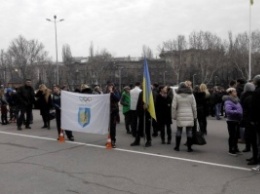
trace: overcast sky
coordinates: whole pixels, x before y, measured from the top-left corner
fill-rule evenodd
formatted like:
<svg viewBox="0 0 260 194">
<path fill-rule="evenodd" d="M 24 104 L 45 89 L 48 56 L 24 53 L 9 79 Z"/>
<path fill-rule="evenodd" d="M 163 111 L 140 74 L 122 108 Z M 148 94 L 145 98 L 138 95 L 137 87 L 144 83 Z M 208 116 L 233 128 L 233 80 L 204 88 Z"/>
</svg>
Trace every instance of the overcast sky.
<svg viewBox="0 0 260 194">
<path fill-rule="evenodd" d="M 59 60 L 61 60 L 61 53 L 62 45 L 66 44 L 70 45 L 73 56 L 88 56 L 91 42 L 93 42 L 94 50 L 106 49 L 116 57 L 128 56 L 137 57 L 141 56 L 143 45 L 149 46 L 152 50 L 155 56 L 158 55 L 157 47 L 165 41 L 176 38 L 179 34 L 187 37 L 193 31 L 209 31 L 223 38 L 227 38 L 228 31 L 232 31 L 235 34 L 248 31 L 249 21 L 249 0 L 0 0 L 0 35 L 1 39 L 0 44 L 0 49 L 7 50 L 12 40 L 22 35 L 28 40 L 37 39 L 44 44 L 46 50 L 51 58 L 55 61 L 55 47 L 54 24 L 46 21 L 46 18 L 53 19 L 53 15 L 57 15 L 58 19 L 64 19 L 64 21 L 57 24 L 58 34 L 58 40 Z M 254 4 L 252 7 L 252 30 L 260 29 L 260 0 L 254 0 Z"/>
</svg>

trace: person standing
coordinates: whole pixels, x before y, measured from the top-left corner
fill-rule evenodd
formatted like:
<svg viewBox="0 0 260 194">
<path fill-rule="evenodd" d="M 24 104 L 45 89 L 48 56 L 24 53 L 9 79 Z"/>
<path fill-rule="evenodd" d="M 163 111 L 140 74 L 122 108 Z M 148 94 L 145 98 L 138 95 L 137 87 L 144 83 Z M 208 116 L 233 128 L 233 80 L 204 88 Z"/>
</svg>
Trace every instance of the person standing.
<svg viewBox="0 0 260 194">
<path fill-rule="evenodd" d="M 258 148 L 258 152 L 260 151 L 260 75 L 256 75 L 253 79 L 254 84 L 256 88 L 253 94 L 252 100 L 253 110 L 252 108 L 253 124 L 257 133 Z M 260 153 L 258 153 L 258 167 L 257 165 L 253 170 L 258 171 L 260 171 Z"/>
<path fill-rule="evenodd" d="M 131 119 L 131 124 L 132 134 L 135 138 L 136 135 L 137 127 L 137 119 L 138 115 L 137 110 L 137 103 L 139 96 L 139 95 L 142 90 L 140 88 L 140 82 L 136 82 L 134 88 L 130 90 L 130 103 Z"/>
<path fill-rule="evenodd" d="M 106 92 L 104 93 L 110 93 L 110 132 L 111 142 L 112 148 L 116 148 L 116 126 L 119 112 L 119 108 L 118 104 L 120 100 L 120 96 L 118 92 L 117 92 L 113 83 L 109 83 L 106 89 Z"/>
<path fill-rule="evenodd" d="M 25 84 L 25 85 L 19 88 L 17 92 L 18 108 L 18 113 L 17 126 L 17 130 L 22 130 L 22 125 L 24 117 L 25 119 L 24 115 L 26 114 L 25 128 L 27 129 L 31 129 L 30 124 L 32 117 L 32 111 L 33 105 L 35 101 L 35 95 L 34 91 L 32 87 L 32 84 L 30 79 L 26 79 Z"/>
<path fill-rule="evenodd" d="M 58 139 L 56 140 L 59 140 L 59 138 L 61 131 L 61 90 L 59 86 L 58 85 L 54 85 L 53 88 L 53 98 L 52 96 L 53 107 L 55 108 L 56 116 L 56 123 L 58 135 Z M 74 137 L 72 131 L 65 130 L 65 132 L 67 137 L 70 141 L 74 141 Z"/>
<path fill-rule="evenodd" d="M 222 100 L 222 96 L 223 96 L 221 92 L 219 87 L 217 86 L 215 86 L 213 92 L 214 105 L 215 111 L 215 116 L 217 120 L 221 120 L 220 116 L 221 112 Z"/>
<path fill-rule="evenodd" d="M 8 124 L 7 115 L 8 110 L 7 107 L 7 102 L 3 93 L 4 93 L 1 89 L 0 91 L 0 103 L 1 109 L 0 107 L 1 113 L 1 121 L 2 125 L 4 125 Z"/>
<path fill-rule="evenodd" d="M 50 129 L 50 120 L 49 115 L 51 107 L 52 107 L 51 90 L 47 88 L 44 84 L 40 84 L 38 92 L 35 95 L 36 98 L 38 98 L 37 101 L 39 105 L 40 111 L 41 117 L 42 115 L 43 122 L 44 124 L 42 128 L 45 128 Z"/>
<path fill-rule="evenodd" d="M 203 116 L 205 116 L 201 119 L 202 125 L 202 127 L 201 132 L 205 134 L 206 136 L 207 134 L 207 117 L 209 116 L 210 112 L 210 94 L 208 90 L 207 85 L 202 83 L 199 88 L 200 90 L 200 92 L 205 93 L 205 98 Z"/>
<path fill-rule="evenodd" d="M 187 86 L 185 82 L 181 82 L 178 89 L 177 89 L 175 94 L 174 95 L 172 106 L 172 111 L 173 119 L 177 121 L 177 122 L 176 145 L 174 149 L 175 151 L 179 151 L 180 141 L 181 143 L 182 130 L 185 126 L 186 130 L 187 140 L 187 144 L 188 152 L 192 152 L 194 150 L 191 148 L 192 144 L 192 129 L 194 125 L 194 119 L 197 119 L 197 117 L 196 102 L 193 93 L 192 95 L 192 90 Z"/>
<path fill-rule="evenodd" d="M 227 92 L 228 96 L 224 96 L 223 99 L 225 102 L 224 104 L 226 116 L 227 116 L 227 126 L 229 135 L 228 146 L 229 144 L 229 149 L 228 153 L 233 156 L 237 156 L 238 153 L 240 153 L 237 143 L 238 143 L 238 134 L 239 126 L 243 116 L 243 112 L 242 107 L 237 96 L 237 93 L 235 88 L 228 88 L 226 92 Z"/>
<path fill-rule="evenodd" d="M 138 100 L 137 102 L 137 106 L 136 111 L 137 109 L 138 122 L 138 129 L 136 132 L 135 141 L 129 145 L 132 146 L 139 146 L 140 144 L 140 138 L 145 135 L 146 140 L 145 147 L 149 147 L 152 146 L 151 141 L 151 122 L 152 122 L 150 114 L 145 106 L 144 102 L 143 101 L 143 92 L 142 90 L 139 94 Z M 145 123 L 145 127 L 144 125 Z"/>
<path fill-rule="evenodd" d="M 152 125 L 153 131 L 152 135 L 153 137 L 157 137 L 158 135 L 158 133 L 160 130 L 158 123 L 153 117 L 152 120 Z M 155 108 L 156 106 L 156 100 L 159 93 L 158 89 L 159 87 L 159 86 L 156 82 L 155 84 L 154 82 L 152 91 L 154 102 Z"/>
<path fill-rule="evenodd" d="M 208 106 L 207 108 L 206 94 L 205 92 L 201 92 L 199 86 L 195 86 L 193 92 L 194 97 L 195 97 L 197 109 L 197 115 L 198 121 L 200 132 L 204 135 L 208 134 L 207 133 L 207 121 L 206 119 L 207 115 L 207 111 L 206 113 Z M 196 129 L 193 131 L 197 131 L 197 128 Z M 196 128 L 198 126 L 195 124 Z M 196 121 L 194 122 L 197 123 Z"/>
<path fill-rule="evenodd" d="M 123 107 L 122 111 L 124 115 L 125 119 L 125 126 L 127 133 L 127 134 L 131 134 L 130 126 L 131 124 L 131 120 L 130 103 L 130 88 L 129 86 L 125 86 L 123 90 L 124 90 L 122 94 L 122 96 L 120 102 Z"/>
<path fill-rule="evenodd" d="M 249 152 L 251 147 L 252 147 L 252 158 L 248 159 L 248 165 L 253 165 L 257 164 L 257 157 L 258 153 L 257 142 L 257 135 L 256 130 L 253 124 L 253 119 L 252 115 L 253 105 L 252 98 L 254 93 L 255 87 L 253 83 L 246 83 L 244 87 L 244 90 L 242 94 L 241 95 L 241 103 L 243 110 L 243 121 L 245 129 L 245 135 L 244 133 L 246 146 L 243 152 Z"/>
<path fill-rule="evenodd" d="M 165 144 L 165 128 L 166 126 L 167 136 L 167 144 L 171 144 L 172 134 L 171 128 L 172 120 L 171 116 L 172 116 L 171 112 L 172 106 L 171 107 L 172 101 L 172 99 L 170 94 L 167 93 L 171 91 L 170 89 L 168 92 L 168 87 L 166 86 L 160 86 L 159 89 L 159 93 L 156 100 L 156 116 L 158 125 L 161 132 L 161 138 L 162 144 Z"/>
</svg>

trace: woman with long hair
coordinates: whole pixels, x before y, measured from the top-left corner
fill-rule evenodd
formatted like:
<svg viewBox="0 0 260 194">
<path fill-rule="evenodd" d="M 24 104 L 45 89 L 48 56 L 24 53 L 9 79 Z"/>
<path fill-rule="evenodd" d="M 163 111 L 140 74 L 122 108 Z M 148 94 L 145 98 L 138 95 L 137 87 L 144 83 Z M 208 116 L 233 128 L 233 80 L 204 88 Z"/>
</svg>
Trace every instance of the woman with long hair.
<svg viewBox="0 0 260 194">
<path fill-rule="evenodd" d="M 38 102 L 40 110 L 40 113 L 42 117 L 43 121 L 44 124 L 42 128 L 45 128 L 50 129 L 50 124 L 49 113 L 52 106 L 51 91 L 51 90 L 47 88 L 45 84 L 41 84 L 39 87 L 39 89 L 35 96 L 36 97 L 38 98 Z"/>
</svg>

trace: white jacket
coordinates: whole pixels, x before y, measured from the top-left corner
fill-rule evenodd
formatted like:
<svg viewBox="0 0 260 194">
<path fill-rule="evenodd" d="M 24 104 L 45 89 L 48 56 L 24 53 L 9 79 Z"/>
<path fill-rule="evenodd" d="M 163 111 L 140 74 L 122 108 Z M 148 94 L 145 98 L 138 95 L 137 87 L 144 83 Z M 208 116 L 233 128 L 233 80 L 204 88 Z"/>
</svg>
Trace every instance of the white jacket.
<svg viewBox="0 0 260 194">
<path fill-rule="evenodd" d="M 139 95 L 142 90 L 137 86 L 136 86 L 131 90 L 130 91 L 130 110 L 136 110 L 137 106 L 137 102 L 139 97 Z"/>
<path fill-rule="evenodd" d="M 192 94 L 190 88 L 179 91 L 177 89 L 177 92 L 175 93 L 172 105 L 172 115 L 174 120 L 177 120 L 177 127 L 190 127 L 194 126 L 194 119 L 197 118 L 196 102 L 193 94 Z"/>
</svg>

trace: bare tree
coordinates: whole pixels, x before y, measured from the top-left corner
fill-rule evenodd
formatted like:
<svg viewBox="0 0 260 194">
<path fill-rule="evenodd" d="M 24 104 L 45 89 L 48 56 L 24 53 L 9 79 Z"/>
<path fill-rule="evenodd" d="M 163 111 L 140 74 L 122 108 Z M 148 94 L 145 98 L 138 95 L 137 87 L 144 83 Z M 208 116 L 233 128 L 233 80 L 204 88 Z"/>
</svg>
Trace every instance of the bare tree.
<svg viewBox="0 0 260 194">
<path fill-rule="evenodd" d="M 189 37 L 189 41 L 191 53 L 192 58 L 191 56 L 189 63 L 190 64 L 192 64 L 195 71 L 194 73 L 198 74 L 201 80 L 199 81 L 206 83 L 207 83 L 211 82 L 215 75 L 217 71 L 219 71 L 224 61 L 224 47 L 223 47 L 221 39 L 217 36 L 209 32 L 205 32 L 202 31 L 198 32 L 192 32 Z"/>
<path fill-rule="evenodd" d="M 151 49 L 147 46 L 143 45 L 142 52 L 143 50 L 142 54 L 142 58 L 153 59 L 153 53 Z"/>
<path fill-rule="evenodd" d="M 10 47 L 9 45 L 8 53 L 9 54 L 12 60 L 12 65 L 13 65 L 18 69 L 20 70 L 21 78 L 26 78 L 26 76 L 30 75 L 31 79 L 36 79 L 37 75 L 35 71 L 34 65 L 36 65 L 43 62 L 43 61 L 47 59 L 47 53 L 44 49 L 44 45 L 37 40 L 26 40 L 21 34 L 18 38 L 12 41 Z"/>
<path fill-rule="evenodd" d="M 187 42 L 184 35 L 178 35 L 176 39 L 165 41 L 167 42 L 163 42 L 161 57 L 168 55 L 166 62 L 168 64 L 169 64 L 172 69 L 174 74 L 176 75 L 176 81 L 177 85 L 180 81 L 181 77 L 181 71 L 185 66 L 185 57 L 184 53 L 187 48 Z"/>
</svg>

